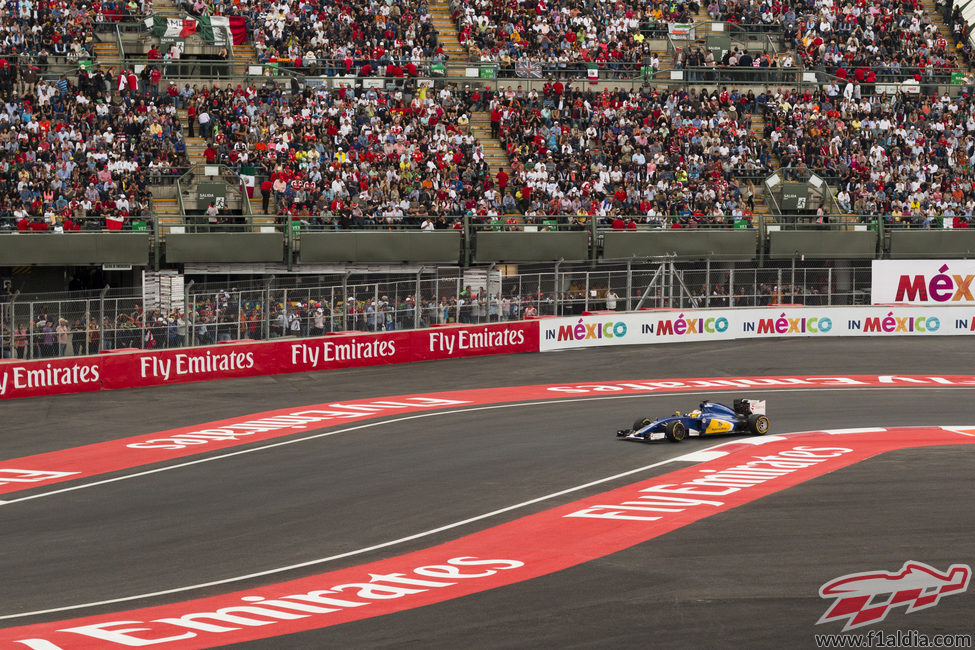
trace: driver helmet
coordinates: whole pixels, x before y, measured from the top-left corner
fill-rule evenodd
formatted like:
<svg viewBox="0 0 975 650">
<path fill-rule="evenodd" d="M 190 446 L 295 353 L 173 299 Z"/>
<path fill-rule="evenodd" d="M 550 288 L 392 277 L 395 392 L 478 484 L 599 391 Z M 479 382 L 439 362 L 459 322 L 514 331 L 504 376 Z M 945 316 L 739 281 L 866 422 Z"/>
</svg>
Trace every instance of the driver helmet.
<svg viewBox="0 0 975 650">
<path fill-rule="evenodd" d="M 701 410 L 693 410 L 687 414 L 689 418 L 690 417 L 693 418 L 697 418 L 701 416 Z"/>
</svg>

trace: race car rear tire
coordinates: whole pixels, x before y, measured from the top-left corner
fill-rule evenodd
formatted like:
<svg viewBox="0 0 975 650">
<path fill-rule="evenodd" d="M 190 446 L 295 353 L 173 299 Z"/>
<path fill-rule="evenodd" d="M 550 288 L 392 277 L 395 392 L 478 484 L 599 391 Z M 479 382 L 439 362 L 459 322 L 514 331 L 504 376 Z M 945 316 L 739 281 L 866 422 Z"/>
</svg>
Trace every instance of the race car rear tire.
<svg viewBox="0 0 975 650">
<path fill-rule="evenodd" d="M 750 433 L 754 435 L 765 435 L 770 429 L 770 422 L 768 417 L 764 415 L 753 415 L 748 416 L 747 426 Z"/>
<path fill-rule="evenodd" d="M 682 442 L 687 436 L 687 430 L 684 424 L 679 420 L 674 420 L 665 424 L 665 435 L 667 439 L 673 442 Z"/>
<path fill-rule="evenodd" d="M 633 427 L 633 431 L 637 431 L 653 421 L 649 418 L 642 418 L 635 421 Z"/>
</svg>

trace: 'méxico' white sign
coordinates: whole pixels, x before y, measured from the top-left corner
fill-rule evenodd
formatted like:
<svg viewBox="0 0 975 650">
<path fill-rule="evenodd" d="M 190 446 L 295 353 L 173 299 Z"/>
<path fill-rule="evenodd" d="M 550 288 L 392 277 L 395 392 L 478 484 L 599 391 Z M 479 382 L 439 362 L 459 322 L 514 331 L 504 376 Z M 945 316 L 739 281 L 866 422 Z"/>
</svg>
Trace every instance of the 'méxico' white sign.
<svg viewBox="0 0 975 650">
<path fill-rule="evenodd" d="M 872 304 L 903 303 L 925 305 L 975 305 L 975 295 L 972 284 L 975 277 L 975 261 L 971 260 L 874 260 L 872 264 Z"/>
</svg>

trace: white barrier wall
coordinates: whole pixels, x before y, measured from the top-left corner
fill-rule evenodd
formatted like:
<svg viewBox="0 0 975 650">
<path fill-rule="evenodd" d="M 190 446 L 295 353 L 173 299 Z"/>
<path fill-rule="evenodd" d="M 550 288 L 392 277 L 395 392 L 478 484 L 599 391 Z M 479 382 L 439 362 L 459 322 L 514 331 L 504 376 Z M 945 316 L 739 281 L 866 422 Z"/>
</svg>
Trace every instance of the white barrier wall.
<svg viewBox="0 0 975 650">
<path fill-rule="evenodd" d="M 975 334 L 975 307 L 773 307 L 763 308 L 710 309 L 692 310 L 652 310 L 617 314 L 608 312 L 582 317 L 540 319 L 540 351 L 572 349 L 603 346 L 792 337 L 885 336 L 936 336 Z"/>
<path fill-rule="evenodd" d="M 872 304 L 904 303 L 933 306 L 964 304 L 971 305 L 975 303 L 975 261 L 971 260 L 873 260 L 872 265 Z"/>
</svg>

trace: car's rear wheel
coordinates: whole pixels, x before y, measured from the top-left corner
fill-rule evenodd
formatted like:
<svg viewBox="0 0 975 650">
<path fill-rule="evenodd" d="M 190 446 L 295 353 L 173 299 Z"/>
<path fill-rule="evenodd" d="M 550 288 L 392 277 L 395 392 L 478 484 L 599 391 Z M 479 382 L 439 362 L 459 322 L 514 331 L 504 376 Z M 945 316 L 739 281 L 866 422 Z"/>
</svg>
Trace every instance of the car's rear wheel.
<svg viewBox="0 0 975 650">
<path fill-rule="evenodd" d="M 635 421 L 633 425 L 633 431 L 637 431 L 653 421 L 649 418 L 642 418 Z"/>
<path fill-rule="evenodd" d="M 687 436 L 687 430 L 684 424 L 679 420 L 674 420 L 665 424 L 665 435 L 667 439 L 673 442 L 682 442 Z"/>
<path fill-rule="evenodd" d="M 770 429 L 770 421 L 768 417 L 764 415 L 753 415 L 755 414 L 749 416 L 748 421 L 748 430 L 754 435 L 765 435 Z"/>
</svg>

